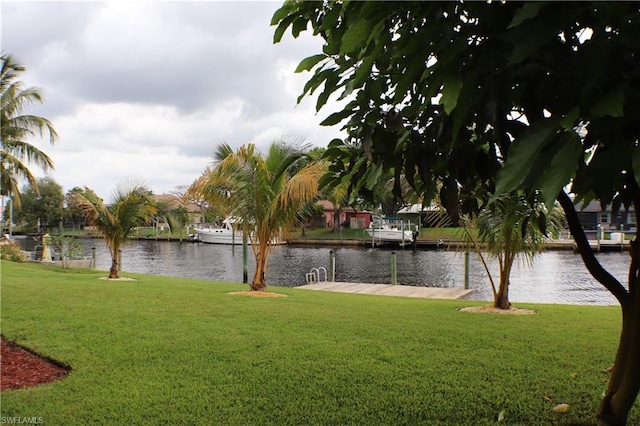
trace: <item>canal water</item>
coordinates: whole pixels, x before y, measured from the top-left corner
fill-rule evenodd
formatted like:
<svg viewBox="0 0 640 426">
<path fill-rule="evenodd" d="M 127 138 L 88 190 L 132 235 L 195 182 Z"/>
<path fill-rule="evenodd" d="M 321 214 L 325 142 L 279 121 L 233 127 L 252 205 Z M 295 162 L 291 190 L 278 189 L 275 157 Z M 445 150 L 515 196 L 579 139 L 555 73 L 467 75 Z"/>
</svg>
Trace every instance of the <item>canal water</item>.
<svg viewBox="0 0 640 426">
<path fill-rule="evenodd" d="M 396 252 L 398 284 L 433 287 L 465 287 L 464 254 L 451 250 L 426 250 L 371 248 L 348 246 L 274 246 L 269 258 L 267 275 L 268 285 L 293 287 L 305 284 L 305 276 L 312 268 L 329 267 L 330 250 L 334 250 L 336 269 L 335 280 L 344 282 L 391 283 L 391 253 Z M 215 281 L 242 282 L 242 247 L 199 243 L 139 240 L 127 243 L 122 250 L 123 271 L 148 274 L 195 278 Z M 616 304 L 615 298 L 590 276 L 579 256 L 571 251 L 548 251 L 536 256 L 532 265 L 517 261 L 511 276 L 510 297 L 511 302 L 529 302 L 575 304 Z M 479 300 L 492 300 L 491 286 L 481 263 L 471 252 L 469 274 L 469 288 L 475 290 L 473 298 Z M 597 254 L 604 267 L 626 286 L 629 262 L 628 253 L 613 252 Z M 107 271 L 112 261 L 105 243 L 99 239 L 82 239 L 86 257 L 91 255 L 93 246 L 96 251 L 96 269 Z M 256 265 L 249 247 L 249 280 Z M 498 278 L 497 263 L 493 261 L 489 265 L 497 284 Z M 27 248 L 35 242 L 22 240 L 22 245 Z"/>
</svg>

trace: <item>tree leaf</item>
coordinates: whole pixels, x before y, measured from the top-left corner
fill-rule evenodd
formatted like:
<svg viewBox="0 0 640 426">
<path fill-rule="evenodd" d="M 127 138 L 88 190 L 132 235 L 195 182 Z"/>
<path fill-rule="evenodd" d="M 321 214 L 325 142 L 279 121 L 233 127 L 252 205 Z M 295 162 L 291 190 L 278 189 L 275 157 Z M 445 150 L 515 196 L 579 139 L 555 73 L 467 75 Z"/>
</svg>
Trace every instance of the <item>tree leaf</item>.
<svg viewBox="0 0 640 426">
<path fill-rule="evenodd" d="M 552 410 L 555 413 L 564 413 L 568 411 L 569 409 L 569 405 L 565 403 L 563 403 L 555 406 Z"/>
<path fill-rule="evenodd" d="M 363 18 L 361 18 L 347 29 L 342 38 L 340 49 L 341 54 L 352 52 L 357 49 L 358 46 L 362 45 L 365 40 L 367 40 L 370 30 L 370 24 Z"/>
<path fill-rule="evenodd" d="M 638 185 L 640 185 L 640 147 L 636 146 L 633 150 L 632 157 L 632 167 L 634 175 L 635 180 Z"/>
<path fill-rule="evenodd" d="M 349 109 L 346 109 L 341 111 L 334 113 L 330 115 L 324 120 L 319 124 L 322 126 L 330 126 L 334 125 L 338 123 L 344 119 L 355 113 L 355 112 Z"/>
<path fill-rule="evenodd" d="M 525 217 L 520 226 L 520 228 L 521 238 L 524 240 L 526 236 L 527 232 L 527 228 L 529 223 L 530 217 Z"/>
<path fill-rule="evenodd" d="M 323 54 L 318 54 L 306 58 L 301 61 L 295 71 L 295 73 L 299 73 L 303 71 L 308 71 L 312 69 L 315 65 L 327 57 L 327 55 Z"/>
<path fill-rule="evenodd" d="M 326 80 L 323 92 L 319 95 L 316 104 L 316 111 L 318 111 L 325 105 L 328 100 L 330 95 L 336 90 L 339 78 L 337 74 L 333 73 L 334 74 L 329 74 Z"/>
<path fill-rule="evenodd" d="M 282 37 L 287 29 L 291 24 L 294 20 L 296 18 L 295 15 L 289 15 L 284 18 L 280 23 L 274 32 L 274 36 L 273 43 L 278 43 L 281 41 Z"/>
<path fill-rule="evenodd" d="M 313 76 L 306 83 L 303 89 L 303 93 L 298 97 L 297 101 L 299 104 L 302 100 L 302 98 L 308 94 L 311 95 L 329 76 L 333 74 L 333 70 L 329 69 L 325 69 L 321 71 L 317 69 Z"/>
<path fill-rule="evenodd" d="M 292 11 L 291 5 L 289 3 L 285 2 L 283 6 L 277 10 L 276 11 L 272 17 L 270 25 L 272 26 L 277 24 L 284 18 Z"/>
<path fill-rule="evenodd" d="M 302 17 L 298 17 L 293 23 L 292 30 L 292 34 L 294 38 L 298 38 L 298 37 L 301 32 L 306 30 L 308 25 L 308 21 L 306 18 Z"/>
<path fill-rule="evenodd" d="M 577 121 L 580 115 L 580 107 L 576 106 L 563 116 L 563 118 L 559 121 L 564 129 L 569 130 L 574 129 L 576 125 L 576 121 Z"/>
<path fill-rule="evenodd" d="M 543 4 L 539 2 L 525 2 L 521 8 L 516 11 L 512 20 L 508 28 L 510 29 L 515 27 L 519 25 L 526 20 L 531 19 L 536 17 Z"/>
<path fill-rule="evenodd" d="M 456 106 L 458 101 L 458 97 L 462 88 L 462 80 L 460 76 L 454 75 L 450 75 L 445 78 L 443 84 L 442 96 L 440 102 L 444 107 L 446 113 L 450 114 Z"/>
<path fill-rule="evenodd" d="M 532 126 L 528 129 L 518 138 L 514 141 L 509 150 L 509 155 L 505 165 L 497 172 L 496 189 L 492 200 L 496 199 L 499 195 L 516 189 L 524 180 L 529 173 L 536 157 L 548 142 L 549 136 L 553 134 L 557 127 L 557 121 L 549 119 Z"/>
<path fill-rule="evenodd" d="M 538 228 L 543 235 L 547 237 L 547 220 L 546 216 L 544 212 L 540 212 L 537 218 L 537 224 Z"/>
<path fill-rule="evenodd" d="M 602 117 L 609 116 L 616 118 L 623 117 L 624 113 L 623 108 L 625 99 L 624 94 L 626 87 L 626 83 L 617 87 L 605 95 L 591 107 L 590 111 L 593 115 Z"/>
<path fill-rule="evenodd" d="M 561 146 L 541 176 L 537 186 L 541 190 L 543 197 L 543 201 L 548 209 L 552 209 L 555 203 L 556 197 L 564 186 L 569 183 L 570 179 L 577 167 L 579 157 L 583 152 L 579 137 L 573 130 L 569 132 L 563 132 L 557 139 L 556 145 Z"/>
<path fill-rule="evenodd" d="M 381 163 L 377 163 L 373 168 L 368 171 L 368 175 L 366 184 L 366 188 L 371 189 L 375 187 L 378 182 L 383 170 L 383 164 Z"/>
</svg>

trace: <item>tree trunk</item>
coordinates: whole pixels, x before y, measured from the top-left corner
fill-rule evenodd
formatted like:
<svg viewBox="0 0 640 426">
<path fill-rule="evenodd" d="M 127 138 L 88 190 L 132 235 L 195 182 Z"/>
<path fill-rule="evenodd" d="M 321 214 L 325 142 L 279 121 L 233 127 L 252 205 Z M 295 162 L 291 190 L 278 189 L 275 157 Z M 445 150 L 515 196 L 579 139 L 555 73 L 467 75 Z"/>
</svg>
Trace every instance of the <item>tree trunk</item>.
<svg viewBox="0 0 640 426">
<path fill-rule="evenodd" d="M 256 270 L 251 285 L 251 291 L 266 291 L 267 287 L 266 278 L 266 264 L 268 252 L 268 243 L 264 243 L 260 242 L 259 247 L 256 258 Z"/>
<path fill-rule="evenodd" d="M 118 257 L 119 251 L 119 245 L 114 246 L 116 247 L 110 248 L 110 250 L 112 258 L 112 262 L 108 278 L 113 279 L 115 279 L 119 278 L 119 266 L 118 261 L 119 261 Z"/>
<path fill-rule="evenodd" d="M 591 249 L 572 202 L 566 193 L 562 191 L 557 198 L 566 214 L 570 230 L 585 265 L 591 274 L 595 278 L 616 297 L 621 306 L 622 312 L 622 330 L 612 372 L 607 391 L 601 403 L 598 413 L 598 425 L 607 426 L 626 425 L 628 415 L 640 391 L 640 244 L 637 239 L 631 242 L 631 262 L 629 272 L 629 284 L 628 291 L 610 274 L 604 269 L 595 256 Z M 640 217 L 639 204 L 636 199 L 636 218 Z"/>
<path fill-rule="evenodd" d="M 626 425 L 628 413 L 631 409 L 640 390 L 640 298 L 638 294 L 638 280 L 640 276 L 640 245 L 636 239 L 631 244 L 630 254 L 632 258 L 629 275 L 629 299 L 622 302 L 622 329 L 613 369 L 606 394 L 600 406 L 598 414 L 598 424 L 607 426 L 614 425 Z"/>
<path fill-rule="evenodd" d="M 508 310 L 511 306 L 509 299 L 509 291 L 510 275 L 511 265 L 507 264 L 509 263 L 505 258 L 505 268 L 501 271 L 500 278 L 499 287 L 494 299 L 494 307 L 496 308 Z"/>
<path fill-rule="evenodd" d="M 636 294 L 634 305 L 627 309 L 623 309 L 623 320 L 622 331 L 614 365 L 608 388 L 598 413 L 598 424 L 607 426 L 614 425 L 625 425 L 629 411 L 631 410 L 640 390 L 640 311 L 637 306 L 640 299 Z"/>
<path fill-rule="evenodd" d="M 496 295 L 494 302 L 494 307 L 496 308 L 508 310 L 511 306 L 511 303 L 509 302 L 508 289 L 508 282 L 504 286 L 501 279 L 500 287 Z"/>
<path fill-rule="evenodd" d="M 509 302 L 509 279 L 511 275 L 511 267 L 513 264 L 514 256 L 508 251 L 506 251 L 501 262 L 500 271 L 500 286 L 498 287 L 498 291 L 495 295 L 493 301 L 493 307 L 500 309 L 511 309 L 511 302 Z"/>
<path fill-rule="evenodd" d="M 112 279 L 116 279 L 119 278 L 118 265 L 117 256 L 113 258 L 112 257 L 112 262 L 108 278 Z"/>
</svg>

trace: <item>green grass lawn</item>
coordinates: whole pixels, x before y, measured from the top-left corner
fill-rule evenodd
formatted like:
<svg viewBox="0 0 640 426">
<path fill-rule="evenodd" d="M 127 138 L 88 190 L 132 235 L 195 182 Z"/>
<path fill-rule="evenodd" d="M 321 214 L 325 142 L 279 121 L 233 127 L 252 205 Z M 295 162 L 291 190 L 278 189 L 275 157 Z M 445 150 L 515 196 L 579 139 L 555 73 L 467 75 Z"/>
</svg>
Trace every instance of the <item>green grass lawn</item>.
<svg viewBox="0 0 640 426">
<path fill-rule="evenodd" d="M 539 310 L 539 314 L 527 316 L 476 314 L 456 311 L 458 307 L 480 304 L 472 301 L 446 301 L 330 293 L 274 287 L 269 289 L 289 296 L 284 298 L 260 298 L 227 294 L 248 288 L 242 285 L 145 275 L 125 274 L 137 281 L 109 282 L 97 279 L 106 272 L 51 269 L 32 264 L 2 263 L 2 332 L 6 337 L 71 366 L 74 370 L 64 380 L 32 388 L 2 392 L 1 416 L 42 417 L 46 424 L 218 424 L 225 425 L 302 424 L 337 425 L 494 424 L 500 412 L 504 412 L 504 424 L 592 424 L 608 376 L 601 371 L 612 363 L 620 325 L 618 308 L 550 305 L 519 305 Z M 628 424 L 640 424 L 640 411 L 637 402 Z M 568 413 L 552 413 L 552 408 L 562 402 L 570 405 Z"/>
<path fill-rule="evenodd" d="M 335 231 L 331 228 L 310 228 L 312 229 L 305 229 L 303 236 L 301 230 L 297 229 L 290 232 L 287 238 L 291 239 L 314 240 L 312 239 L 329 240 L 339 240 L 343 239 L 348 240 L 361 240 L 368 239 L 369 237 L 365 229 L 360 229 L 342 228 L 341 230 Z"/>
</svg>

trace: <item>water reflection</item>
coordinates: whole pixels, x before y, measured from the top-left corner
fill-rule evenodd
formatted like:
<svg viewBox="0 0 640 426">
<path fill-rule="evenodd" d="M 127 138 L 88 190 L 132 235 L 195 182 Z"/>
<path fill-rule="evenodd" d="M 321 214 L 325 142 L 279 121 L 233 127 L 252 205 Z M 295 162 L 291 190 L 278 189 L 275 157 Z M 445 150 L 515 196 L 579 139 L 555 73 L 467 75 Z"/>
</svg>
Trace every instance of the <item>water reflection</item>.
<svg viewBox="0 0 640 426">
<path fill-rule="evenodd" d="M 242 247 L 204 244 L 200 243 L 183 243 L 160 241 L 135 241 L 123 246 L 123 271 L 128 272 L 185 277 L 221 281 L 242 282 Z M 540 254 L 531 266 L 521 263 L 516 263 L 511 277 L 510 298 L 513 302 L 568 303 L 573 304 L 616 304 L 614 297 L 591 277 L 578 255 L 570 251 L 551 251 Z M 330 250 L 334 249 L 336 261 L 336 281 L 351 282 L 390 283 L 391 279 L 391 250 L 340 246 L 334 247 L 280 246 L 273 248 L 268 267 L 268 281 L 270 285 L 294 287 L 305 283 L 305 274 L 315 267 L 328 267 Z M 450 251 L 406 250 L 396 249 L 397 263 L 397 279 L 399 284 L 421 286 L 464 287 L 464 254 Z M 469 287 L 475 290 L 474 298 L 480 300 L 491 300 L 492 294 L 484 268 L 473 252 L 470 257 Z M 611 274 L 626 284 L 629 256 L 625 253 L 601 253 L 598 257 Z M 90 256 L 92 247 L 96 248 L 96 268 L 102 270 L 109 270 L 111 260 L 104 241 L 97 239 L 82 239 L 86 255 Z M 255 261 L 249 248 L 249 273 L 250 279 L 255 268 Z M 489 266 L 497 282 L 497 264 L 490 261 Z"/>
</svg>

